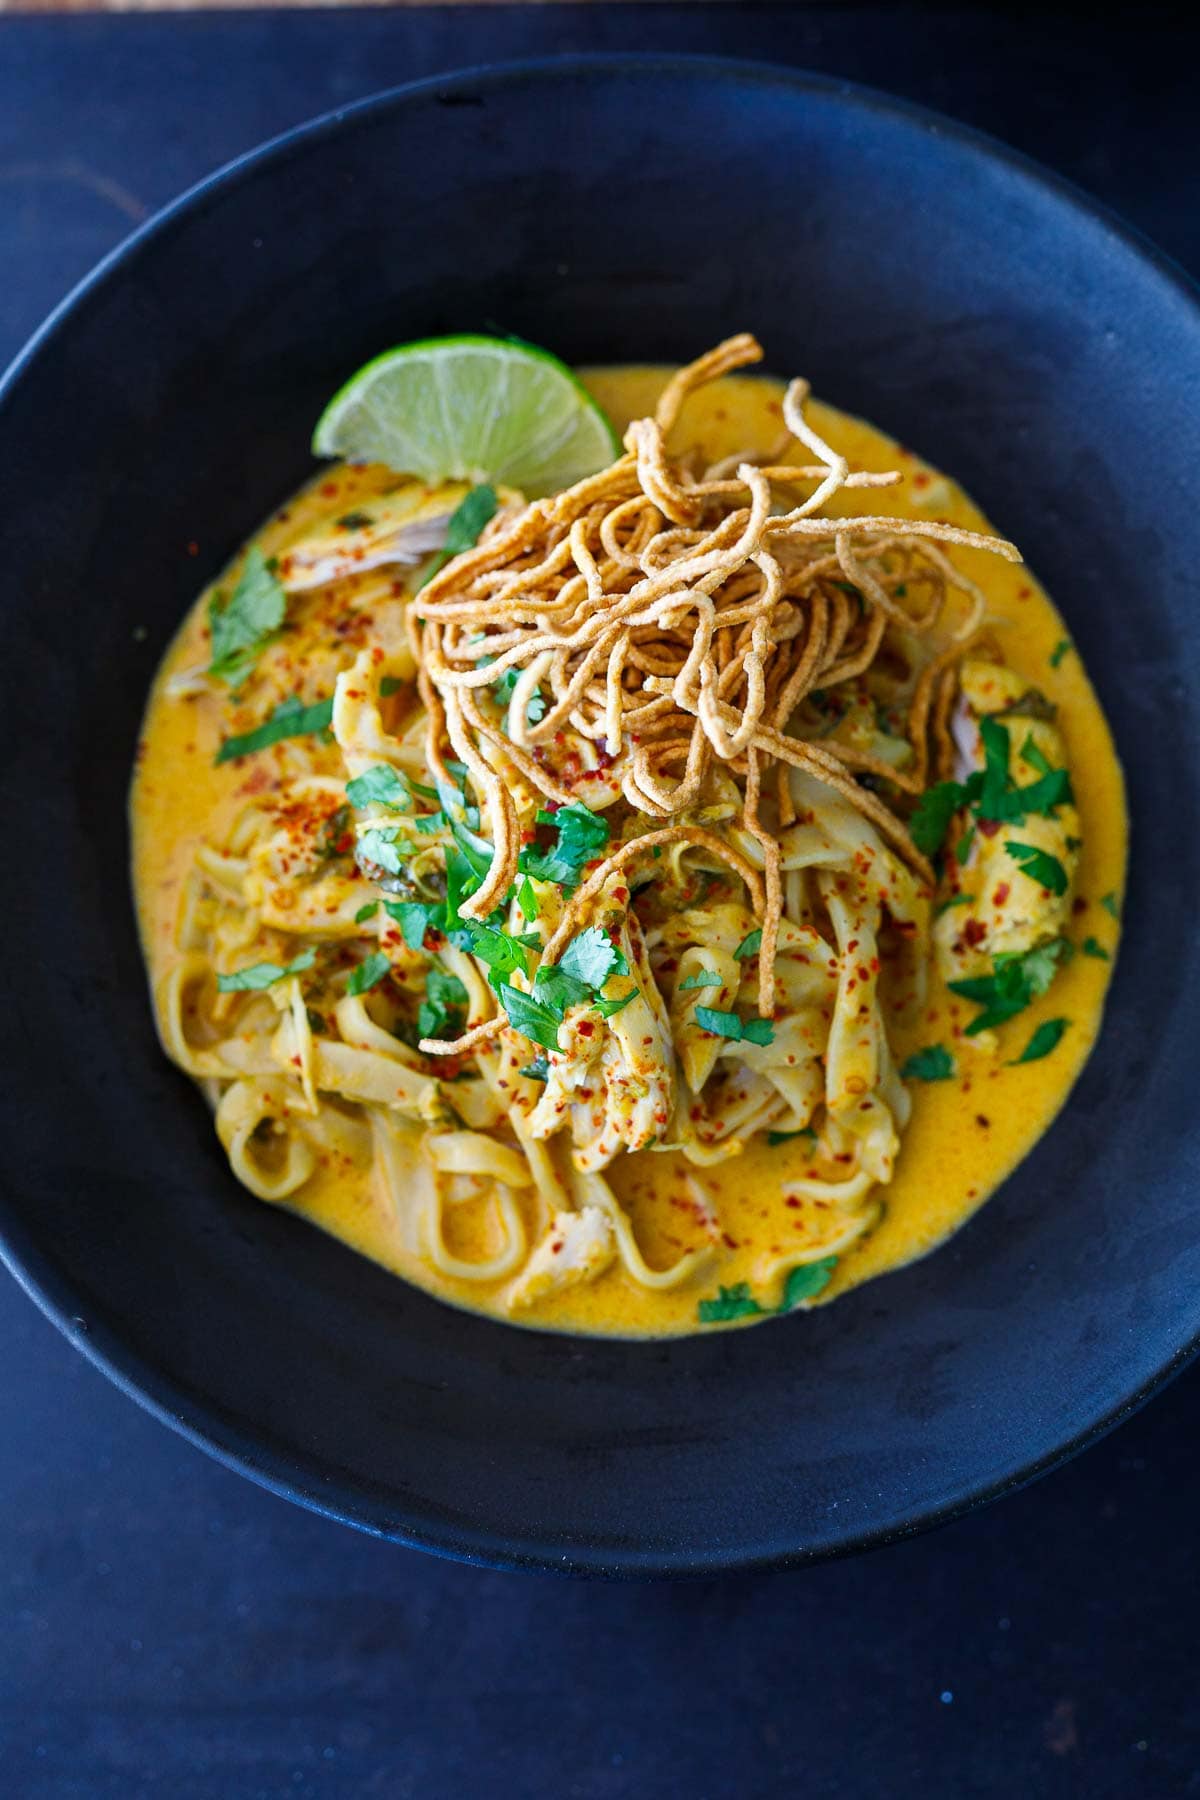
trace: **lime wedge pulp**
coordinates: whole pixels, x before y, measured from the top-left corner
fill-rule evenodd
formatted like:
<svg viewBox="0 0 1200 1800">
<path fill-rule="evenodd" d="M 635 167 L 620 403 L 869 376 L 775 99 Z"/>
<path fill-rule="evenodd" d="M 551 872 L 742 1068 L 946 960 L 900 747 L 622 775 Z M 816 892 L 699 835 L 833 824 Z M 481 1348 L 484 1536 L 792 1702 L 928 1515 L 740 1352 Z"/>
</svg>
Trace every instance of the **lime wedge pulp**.
<svg viewBox="0 0 1200 1800">
<path fill-rule="evenodd" d="M 330 401 L 315 428 L 312 447 L 315 455 L 378 463 L 429 482 L 453 479 L 509 485 L 533 499 L 562 489 L 610 464 L 621 449 L 609 420 L 566 365 L 547 352 L 521 342 L 465 335 L 420 341 L 385 352 L 358 370 Z"/>
</svg>

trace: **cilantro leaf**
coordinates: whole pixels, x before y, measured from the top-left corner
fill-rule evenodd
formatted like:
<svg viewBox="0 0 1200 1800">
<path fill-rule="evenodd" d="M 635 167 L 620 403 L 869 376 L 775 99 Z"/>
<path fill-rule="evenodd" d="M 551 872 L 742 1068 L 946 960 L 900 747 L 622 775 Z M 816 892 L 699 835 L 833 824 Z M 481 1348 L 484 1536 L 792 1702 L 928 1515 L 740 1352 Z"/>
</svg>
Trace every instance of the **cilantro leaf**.
<svg viewBox="0 0 1200 1800">
<path fill-rule="evenodd" d="M 578 886 L 583 867 L 600 853 L 608 843 L 610 831 L 607 821 L 579 802 L 572 802 L 553 811 L 538 811 L 537 823 L 554 827 L 557 841 L 552 849 L 544 851 L 535 845 L 527 845 L 521 851 L 518 865 L 520 872 L 568 888 Z"/>
<path fill-rule="evenodd" d="M 1053 767 L 1039 747 L 1028 733 L 1020 751 L 1020 758 L 1044 776 L 1054 773 Z"/>
<path fill-rule="evenodd" d="M 539 967 L 532 992 L 537 1000 L 558 1010 L 560 1019 L 567 1008 L 593 998 L 591 984 L 577 978 L 559 964 Z"/>
<path fill-rule="evenodd" d="M 228 974 L 217 974 L 217 987 L 220 992 L 247 991 L 257 991 L 262 990 L 285 978 L 299 973 L 311 967 L 315 959 L 315 949 L 309 948 L 283 967 L 265 961 Z"/>
<path fill-rule="evenodd" d="M 928 789 L 922 794 L 909 821 L 909 831 L 915 845 L 926 857 L 932 857 L 941 849 L 951 818 L 964 802 L 967 793 L 963 785 L 955 781 L 943 781 Z"/>
<path fill-rule="evenodd" d="M 334 702 L 330 699 L 304 706 L 297 697 L 293 696 L 280 704 L 262 725 L 247 733 L 227 739 L 219 747 L 215 761 L 219 765 L 233 759 L 253 753 L 287 739 L 315 734 L 329 729 Z"/>
<path fill-rule="evenodd" d="M 469 1004 L 469 996 L 461 980 L 435 963 L 427 971 L 425 996 L 418 1011 L 418 1030 L 422 1038 L 434 1038 L 444 1035 L 451 1023 L 452 1015 L 461 1014 Z"/>
<path fill-rule="evenodd" d="M 625 995 L 615 998 L 600 997 L 595 1002 L 595 1006 L 602 1018 L 607 1019 L 618 1013 L 631 1003 L 638 996 L 639 990 L 636 984 Z"/>
<path fill-rule="evenodd" d="M 400 927 L 405 944 L 412 950 L 419 951 L 423 949 L 426 933 L 430 927 L 439 925 L 444 914 L 443 904 L 412 901 L 384 902 L 384 910 Z"/>
<path fill-rule="evenodd" d="M 1056 939 L 1027 953 L 994 958 L 992 975 L 948 983 L 951 991 L 979 1005 L 984 1010 L 966 1026 L 966 1035 L 973 1035 L 1002 1023 L 1027 1007 L 1033 998 L 1045 992 L 1053 979 L 1064 950 L 1064 940 Z"/>
<path fill-rule="evenodd" d="M 449 518 L 445 545 L 435 556 L 417 588 L 423 587 L 449 560 L 474 546 L 480 534 L 496 512 L 498 503 L 494 488 L 486 483 L 472 488 Z"/>
<path fill-rule="evenodd" d="M 976 834 L 976 828 L 972 825 L 959 839 L 955 848 L 955 858 L 960 867 L 967 864 Z"/>
<path fill-rule="evenodd" d="M 828 1285 L 838 1260 L 836 1256 L 828 1256 L 813 1262 L 799 1265 L 791 1270 L 785 1282 L 779 1312 L 788 1313 L 804 1300 L 814 1297 Z"/>
<path fill-rule="evenodd" d="M 678 984 L 680 991 L 723 985 L 721 976 L 711 969 L 702 969 L 695 974 L 685 978 Z"/>
<path fill-rule="evenodd" d="M 379 693 L 382 698 L 388 698 L 399 692 L 405 684 L 401 679 L 390 675 L 386 675 L 381 678 L 379 685 Z"/>
<path fill-rule="evenodd" d="M 356 849 L 356 859 L 360 862 L 374 865 L 393 875 L 400 874 L 404 866 L 397 831 L 391 828 L 371 828 L 358 837 Z"/>
<path fill-rule="evenodd" d="M 353 510 L 338 518 L 335 522 L 338 527 L 349 530 L 359 530 L 369 528 L 374 522 L 373 516 L 365 511 Z"/>
<path fill-rule="evenodd" d="M 1098 941 L 1094 936 L 1089 936 L 1084 941 L 1082 947 L 1083 954 L 1093 958 L 1107 961 L 1111 960 L 1110 954 Z"/>
<path fill-rule="evenodd" d="M 525 1078 L 545 1083 L 549 1076 L 549 1067 L 547 1059 L 543 1056 L 534 1059 L 530 1064 L 520 1069 L 519 1073 Z"/>
<path fill-rule="evenodd" d="M 478 884 L 482 884 L 490 871 L 494 854 L 494 847 L 489 841 L 476 834 L 465 823 L 449 814 L 446 821 L 456 843 Z"/>
<path fill-rule="evenodd" d="M 946 911 L 961 905 L 971 905 L 971 898 L 968 894 L 959 892 L 952 895 L 938 902 L 934 908 L 934 917 L 939 917 Z"/>
<path fill-rule="evenodd" d="M 286 592 L 260 547 L 256 545 L 251 547 L 232 595 L 224 606 L 215 594 L 210 600 L 208 612 L 211 634 L 211 658 L 208 673 L 236 686 L 244 678 L 269 640 L 275 635 L 285 616 L 287 600 Z"/>
<path fill-rule="evenodd" d="M 347 799 L 358 810 L 372 804 L 380 804 L 395 810 L 403 810 L 411 805 L 412 795 L 407 778 L 389 764 L 378 764 L 346 784 Z"/>
<path fill-rule="evenodd" d="M 746 935 L 733 952 L 734 958 L 739 961 L 746 960 L 755 955 L 760 948 L 763 934 L 761 929 L 755 929 Z"/>
<path fill-rule="evenodd" d="M 978 722 L 985 759 L 985 765 L 978 803 L 979 815 L 989 820 L 1004 817 L 1004 802 L 1009 780 L 1009 767 L 1011 743 L 1008 729 L 990 716 L 985 716 Z"/>
<path fill-rule="evenodd" d="M 792 1131 L 768 1131 L 766 1138 L 768 1146 L 775 1147 L 784 1142 L 799 1138 L 807 1138 L 815 1143 L 817 1135 L 813 1127 L 805 1127 Z"/>
<path fill-rule="evenodd" d="M 1031 687 L 1011 702 L 995 711 L 992 716 L 996 718 L 1010 717 L 1033 718 L 1046 722 L 1052 722 L 1056 719 L 1058 708 L 1039 688 Z"/>
<path fill-rule="evenodd" d="M 698 1318 L 701 1323 L 718 1323 L 764 1314 L 764 1309 L 752 1295 L 748 1283 L 740 1283 L 730 1287 L 719 1287 L 717 1298 L 703 1299 L 698 1302 Z"/>
<path fill-rule="evenodd" d="M 492 691 L 498 703 L 505 709 L 510 705 L 515 686 L 523 670 L 515 665 L 505 671 L 492 685 Z M 531 726 L 538 723 L 545 715 L 547 709 L 545 699 L 539 688 L 535 687 L 526 705 L 526 723 Z"/>
<path fill-rule="evenodd" d="M 470 930 L 470 952 L 486 964 L 490 970 L 489 978 L 493 986 L 500 980 L 518 971 L 523 974 L 528 973 L 528 960 L 526 951 L 517 940 L 502 931 L 472 922 Z"/>
<path fill-rule="evenodd" d="M 558 1031 L 561 1015 L 555 1008 L 507 983 L 500 983 L 497 990 L 502 1005 L 511 1025 L 530 1040 L 549 1050 L 558 1050 Z"/>
<path fill-rule="evenodd" d="M 766 1046 L 773 1042 L 774 1034 L 771 1022 L 758 1018 L 743 1021 L 736 1013 L 696 1005 L 693 1017 L 703 1030 L 732 1041 L 745 1041 L 761 1046 Z"/>
<path fill-rule="evenodd" d="M 1068 877 L 1063 865 L 1057 858 L 1034 845 L 1006 840 L 1003 847 L 1021 866 L 1022 872 L 1054 895 L 1062 895 L 1067 891 Z"/>
<path fill-rule="evenodd" d="M 523 916 L 527 922 L 533 922 L 538 918 L 539 910 L 537 898 L 529 877 L 525 876 L 518 889 L 517 896 L 517 904 Z"/>
<path fill-rule="evenodd" d="M 365 993 L 377 985 L 390 971 L 391 965 L 388 957 L 382 952 L 377 952 L 370 955 L 355 967 L 349 978 L 346 991 L 350 995 L 355 996 Z"/>
<path fill-rule="evenodd" d="M 1058 668 L 1066 655 L 1073 647 L 1069 639 L 1060 639 L 1054 648 L 1049 658 L 1050 665 L 1054 670 Z"/>
<path fill-rule="evenodd" d="M 378 910 L 379 901 L 371 901 L 359 908 L 355 915 L 355 923 L 362 924 L 373 918 Z"/>
<path fill-rule="evenodd" d="M 598 926 L 590 926 L 573 938 L 559 958 L 558 967 L 594 990 L 600 990 L 609 976 L 615 972 L 628 972 L 619 968 L 625 958 Z"/>
<path fill-rule="evenodd" d="M 1047 1056 L 1056 1048 L 1069 1024 L 1069 1019 L 1058 1018 L 1045 1021 L 1037 1027 L 1025 1049 L 1019 1057 L 1015 1058 L 1010 1066 L 1014 1066 L 1039 1060 Z"/>
<path fill-rule="evenodd" d="M 1120 904 L 1115 893 L 1110 891 L 1102 897 L 1100 904 L 1110 915 L 1113 919 L 1119 922 L 1121 916 L 1120 909 Z"/>
<path fill-rule="evenodd" d="M 914 1079 L 930 1082 L 953 1078 L 955 1071 L 953 1057 L 943 1045 L 931 1045 L 920 1050 L 907 1058 L 900 1071 L 901 1077 L 906 1080 Z"/>
</svg>

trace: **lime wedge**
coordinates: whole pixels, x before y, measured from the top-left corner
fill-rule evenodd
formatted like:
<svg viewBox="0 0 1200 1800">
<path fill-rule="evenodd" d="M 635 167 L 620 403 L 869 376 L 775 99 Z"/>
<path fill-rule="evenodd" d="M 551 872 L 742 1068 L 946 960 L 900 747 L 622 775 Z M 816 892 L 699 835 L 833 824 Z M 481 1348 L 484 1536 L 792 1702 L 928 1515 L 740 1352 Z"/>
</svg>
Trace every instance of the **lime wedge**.
<svg viewBox="0 0 1200 1800">
<path fill-rule="evenodd" d="M 379 463 L 430 482 L 455 479 L 512 486 L 531 499 L 560 490 L 608 465 L 620 452 L 620 443 L 606 416 L 565 363 L 541 349 L 518 342 L 468 335 L 417 341 L 382 354 L 355 373 L 328 404 L 315 429 L 312 448 L 316 455 Z"/>
</svg>

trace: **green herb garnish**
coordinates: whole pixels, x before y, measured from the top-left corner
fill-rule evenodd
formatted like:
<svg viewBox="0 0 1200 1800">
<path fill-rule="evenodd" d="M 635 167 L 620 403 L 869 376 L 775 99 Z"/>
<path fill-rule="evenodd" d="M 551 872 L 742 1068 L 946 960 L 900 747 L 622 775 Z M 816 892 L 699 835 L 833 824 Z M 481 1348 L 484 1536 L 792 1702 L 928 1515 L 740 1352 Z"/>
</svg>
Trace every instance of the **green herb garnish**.
<svg viewBox="0 0 1200 1800">
<path fill-rule="evenodd" d="M 811 1126 L 791 1131 L 767 1131 L 766 1140 L 769 1147 L 775 1147 L 784 1142 L 799 1138 L 807 1138 L 815 1143 L 817 1136 L 816 1132 Z"/>
<path fill-rule="evenodd" d="M 753 930 L 745 936 L 733 952 L 735 960 L 742 961 L 753 957 L 760 949 L 763 934 L 761 928 Z"/>
<path fill-rule="evenodd" d="M 350 802 L 357 810 L 378 803 L 393 810 L 404 810 L 411 806 L 412 794 L 407 778 L 389 764 L 378 764 L 346 784 L 346 793 Z"/>
<path fill-rule="evenodd" d="M 1065 656 L 1073 647 L 1069 639 L 1061 639 L 1055 646 L 1049 657 L 1050 666 L 1055 669 L 1059 667 Z"/>
<path fill-rule="evenodd" d="M 384 675 L 381 679 L 379 685 L 379 693 L 382 698 L 392 697 L 404 686 L 404 682 L 399 678 L 389 675 Z"/>
<path fill-rule="evenodd" d="M 539 911 L 537 897 L 527 874 L 519 886 L 517 893 L 517 904 L 523 916 L 527 922 L 532 922 L 537 919 Z"/>
<path fill-rule="evenodd" d="M 1022 872 L 1052 894 L 1060 896 L 1067 891 L 1068 878 L 1062 863 L 1054 856 L 1034 845 L 1005 839 L 1004 848 L 1021 866 Z"/>
<path fill-rule="evenodd" d="M 557 836 L 553 849 L 544 851 L 532 844 L 521 849 L 518 867 L 521 873 L 571 889 L 578 886 L 584 866 L 598 856 L 608 843 L 610 831 L 607 821 L 579 802 L 572 802 L 553 811 L 541 810 L 536 814 L 537 824 L 552 826 Z"/>
<path fill-rule="evenodd" d="M 965 1028 L 968 1036 L 997 1026 L 1021 1011 L 1050 986 L 1064 952 L 1064 940 L 1060 938 L 1021 955 L 997 956 L 993 962 L 993 974 L 949 983 L 951 991 L 979 1005 L 984 1010 Z"/>
<path fill-rule="evenodd" d="M 393 902 L 384 901 L 384 909 L 388 916 L 399 925 L 405 943 L 410 950 L 422 951 L 427 930 L 432 926 L 439 926 L 444 920 L 445 912 L 444 903 L 408 901 Z"/>
<path fill-rule="evenodd" d="M 371 526 L 374 522 L 372 515 L 360 510 L 352 510 L 336 520 L 336 526 L 349 530 L 360 530 Z"/>
<path fill-rule="evenodd" d="M 433 558 L 429 567 L 417 586 L 418 591 L 453 557 L 473 547 L 484 528 L 495 514 L 498 502 L 494 488 L 487 484 L 472 487 L 449 518 L 445 545 Z"/>
<path fill-rule="evenodd" d="M 721 976 L 713 970 L 703 969 L 679 982 L 679 991 L 690 990 L 723 985 Z"/>
<path fill-rule="evenodd" d="M 1100 904 L 1110 915 L 1113 919 L 1119 922 L 1120 918 L 1120 904 L 1115 893 L 1110 891 L 1101 898 Z"/>
<path fill-rule="evenodd" d="M 228 974 L 217 974 L 217 987 L 220 992 L 247 991 L 263 990 L 283 979 L 297 974 L 311 967 L 315 960 L 315 949 L 310 948 L 286 965 L 280 966 L 265 961 Z"/>
<path fill-rule="evenodd" d="M 328 730 L 332 717 L 333 703 L 332 699 L 304 705 L 294 696 L 281 703 L 264 723 L 250 732 L 227 739 L 220 746 L 214 761 L 219 765 L 233 759 L 253 753 L 287 739 L 311 735 Z"/>
<path fill-rule="evenodd" d="M 510 1024 L 530 1040 L 550 1050 L 558 1049 L 558 1028 L 563 1016 L 560 1010 L 506 983 L 501 983 L 497 990 Z"/>
<path fill-rule="evenodd" d="M 545 1056 L 536 1058 L 528 1065 L 520 1069 L 519 1074 L 525 1078 L 545 1083 L 549 1076 L 549 1065 Z"/>
<path fill-rule="evenodd" d="M 1082 945 L 1083 954 L 1093 958 L 1106 961 L 1111 960 L 1110 954 L 1097 940 L 1094 936 L 1089 936 L 1084 941 Z"/>
<path fill-rule="evenodd" d="M 425 996 L 418 1010 L 418 1029 L 421 1038 L 438 1038 L 449 1028 L 453 1019 L 464 1011 L 469 1003 L 468 991 L 460 979 L 434 963 L 427 972 Z"/>
<path fill-rule="evenodd" d="M 245 678 L 263 648 L 277 632 L 285 617 L 287 600 L 286 592 L 276 575 L 274 564 L 265 557 L 260 547 L 255 544 L 248 552 L 242 572 L 227 604 L 222 604 L 218 594 L 210 598 L 208 612 L 211 635 L 211 657 L 208 673 L 236 686 Z"/>
<path fill-rule="evenodd" d="M 379 901 L 371 901 L 362 906 L 355 914 L 355 923 L 360 924 L 367 922 L 377 914 Z"/>
<path fill-rule="evenodd" d="M 1037 1027 L 1024 1051 L 1009 1066 L 1014 1066 L 1039 1060 L 1047 1056 L 1056 1048 L 1069 1024 L 1069 1019 L 1059 1018 L 1045 1021 Z"/>
<path fill-rule="evenodd" d="M 900 1071 L 901 1077 L 907 1080 L 913 1079 L 931 1082 L 953 1078 L 955 1071 L 953 1057 L 943 1045 L 932 1045 L 919 1050 L 906 1060 Z"/>
<path fill-rule="evenodd" d="M 774 1034 L 771 1022 L 761 1018 L 745 1020 L 733 1012 L 709 1008 L 697 1005 L 694 1011 L 694 1017 L 702 1029 L 725 1039 L 736 1041 L 746 1041 L 759 1046 L 767 1046 L 773 1042 Z"/>
<path fill-rule="evenodd" d="M 376 952 L 369 956 L 352 970 L 347 985 L 347 994 L 354 996 L 361 995 L 376 986 L 390 971 L 391 965 L 388 957 L 383 952 Z"/>
<path fill-rule="evenodd" d="M 698 1304 L 698 1318 L 701 1323 L 722 1323 L 744 1318 L 788 1313 L 805 1300 L 814 1297 L 828 1284 L 837 1262 L 837 1256 L 830 1256 L 810 1263 L 798 1265 L 791 1270 L 784 1283 L 780 1304 L 776 1307 L 764 1306 L 753 1295 L 748 1283 L 740 1283 L 730 1287 L 720 1287 L 716 1297 L 701 1300 Z"/>
<path fill-rule="evenodd" d="M 589 987 L 598 991 L 612 974 L 629 974 L 628 961 L 599 927 L 590 926 L 572 939 L 559 959 L 557 966 Z"/>
<path fill-rule="evenodd" d="M 942 845 L 952 817 L 965 801 L 967 794 L 965 786 L 955 781 L 943 781 L 928 789 L 920 798 L 909 822 L 910 833 L 917 848 L 928 857 L 935 855 Z"/>
<path fill-rule="evenodd" d="M 375 865 L 394 875 L 400 874 L 404 867 L 398 833 L 395 829 L 372 827 L 361 834 L 357 841 L 356 854 L 359 861 Z"/>
<path fill-rule="evenodd" d="M 935 918 L 947 911 L 958 906 L 971 904 L 971 895 L 959 892 L 939 901 L 933 910 Z"/>
</svg>

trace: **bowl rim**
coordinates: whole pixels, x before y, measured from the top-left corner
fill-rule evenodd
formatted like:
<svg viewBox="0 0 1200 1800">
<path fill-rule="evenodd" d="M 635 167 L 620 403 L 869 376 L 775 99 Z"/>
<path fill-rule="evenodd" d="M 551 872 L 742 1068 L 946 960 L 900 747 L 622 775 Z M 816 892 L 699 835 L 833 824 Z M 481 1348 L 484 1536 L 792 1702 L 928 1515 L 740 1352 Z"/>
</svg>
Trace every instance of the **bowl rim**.
<svg viewBox="0 0 1200 1800">
<path fill-rule="evenodd" d="M 955 1520 L 1023 1487 L 1071 1459 L 1129 1418 L 1200 1355 L 1200 1332 L 1181 1344 L 1156 1373 L 1071 1437 L 984 1486 L 974 1485 L 934 1508 L 916 1508 L 902 1523 L 860 1530 L 836 1546 L 762 1553 L 713 1547 L 702 1553 L 570 1547 L 544 1537 L 453 1526 L 389 1495 L 373 1497 L 368 1482 L 338 1473 L 318 1460 L 286 1453 L 260 1433 L 253 1433 L 134 1351 L 116 1329 L 87 1321 L 84 1297 L 11 1211 L 6 1194 L 0 1202 L 0 1259 L 27 1295 L 80 1353 L 144 1410 L 220 1463 L 273 1493 L 371 1535 L 447 1558 L 482 1566 L 613 1577 L 678 1577 L 798 1567 L 883 1546 Z M 220 199 L 229 188 L 352 124 L 419 98 L 574 76 L 690 76 L 809 94 L 898 120 L 997 164 L 1091 219 L 1151 270 L 1200 321 L 1200 283 L 1143 232 L 1077 184 L 994 136 L 920 104 L 840 77 L 767 61 L 708 55 L 615 52 L 542 57 L 471 66 L 389 87 L 295 125 L 236 156 L 196 182 L 116 244 L 55 306 L 0 375 L 0 425 L 12 390 L 68 324 L 121 271 L 181 219 Z"/>
</svg>

